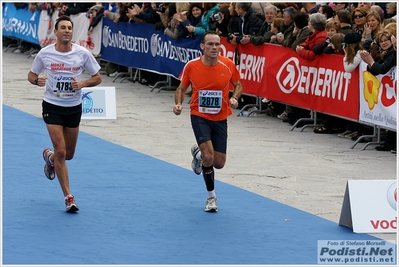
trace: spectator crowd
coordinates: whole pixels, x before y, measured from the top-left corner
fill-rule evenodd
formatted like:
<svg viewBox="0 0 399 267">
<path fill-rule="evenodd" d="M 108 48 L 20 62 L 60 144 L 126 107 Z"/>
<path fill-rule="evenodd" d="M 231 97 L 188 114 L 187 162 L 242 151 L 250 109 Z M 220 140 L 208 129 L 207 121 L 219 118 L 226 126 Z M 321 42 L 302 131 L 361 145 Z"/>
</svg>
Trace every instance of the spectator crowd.
<svg viewBox="0 0 399 267">
<path fill-rule="evenodd" d="M 251 44 L 258 46 L 267 43 L 283 46 L 294 51 L 303 59 L 312 60 L 324 53 L 342 55 L 345 71 L 351 72 L 363 61 L 367 63 L 367 70 L 374 75 L 389 74 L 394 78 L 392 71 L 396 64 L 396 47 L 397 25 L 396 2 L 383 3 L 379 2 L 287 2 L 227 2 L 221 3 L 201 2 L 171 2 L 159 3 L 111 2 L 85 3 L 81 2 L 51 3 L 14 3 L 17 9 L 28 7 L 30 11 L 43 10 L 47 11 L 45 21 L 51 21 L 56 9 L 59 15 L 69 15 L 85 13 L 90 20 L 90 24 L 87 30 L 89 36 L 104 16 L 115 23 L 124 22 L 132 24 L 143 23 L 153 24 L 155 29 L 174 39 L 183 38 L 198 38 L 207 31 L 215 31 L 234 46 Z M 366 125 L 323 114 L 323 126 L 315 127 L 314 132 L 318 134 L 329 134 L 336 133 L 340 137 L 369 142 L 368 138 L 359 138 L 363 135 L 367 135 L 374 130 Z M 279 119 L 292 124 L 299 118 L 306 116 L 308 112 L 295 107 L 274 103 L 264 98 L 262 102 L 274 108 Z M 386 130 L 386 138 L 384 143 L 375 148 L 380 151 L 390 151 L 396 155 L 396 132 Z M 127 66 L 120 66 L 113 64 L 106 69 L 108 75 L 112 77 L 125 70 Z M 141 83 L 154 84 L 160 78 L 153 74 L 144 71 Z M 28 53 L 37 48 L 34 44 L 25 43 L 22 50 L 13 52 L 23 52 Z M 240 61 L 237 57 L 236 64 Z"/>
</svg>

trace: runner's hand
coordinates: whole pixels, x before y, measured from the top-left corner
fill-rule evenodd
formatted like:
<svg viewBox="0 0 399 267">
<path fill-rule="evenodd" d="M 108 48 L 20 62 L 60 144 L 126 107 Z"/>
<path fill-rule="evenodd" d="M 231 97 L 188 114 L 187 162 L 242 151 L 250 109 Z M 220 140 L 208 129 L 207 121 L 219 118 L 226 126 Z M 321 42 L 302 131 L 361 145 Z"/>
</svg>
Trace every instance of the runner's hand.
<svg viewBox="0 0 399 267">
<path fill-rule="evenodd" d="M 47 78 L 47 76 L 41 76 L 39 77 L 38 75 L 37 86 L 41 87 L 45 86 Z"/>
<path fill-rule="evenodd" d="M 176 115 L 180 115 L 182 111 L 182 105 L 180 104 L 176 104 L 173 109 L 173 113 Z"/>
<path fill-rule="evenodd" d="M 74 90 L 78 90 L 82 88 L 83 87 L 81 82 L 74 77 L 72 78 L 73 80 L 71 83 L 73 91 Z"/>
<path fill-rule="evenodd" d="M 232 108 L 234 109 L 238 107 L 238 102 L 235 98 L 231 97 L 229 101 Z"/>
</svg>

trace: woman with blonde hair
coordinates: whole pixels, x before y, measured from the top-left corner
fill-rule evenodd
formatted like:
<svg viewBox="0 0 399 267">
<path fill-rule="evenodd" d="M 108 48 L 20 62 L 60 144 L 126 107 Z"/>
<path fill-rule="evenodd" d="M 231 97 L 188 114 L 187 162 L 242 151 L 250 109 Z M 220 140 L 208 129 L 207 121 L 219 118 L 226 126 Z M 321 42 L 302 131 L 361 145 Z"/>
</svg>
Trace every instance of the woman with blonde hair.
<svg viewBox="0 0 399 267">
<path fill-rule="evenodd" d="M 362 7 L 358 7 L 354 9 L 353 9 L 351 13 L 352 27 L 352 31 L 361 34 L 363 34 L 364 30 L 364 27 L 366 23 L 367 10 Z"/>
<path fill-rule="evenodd" d="M 378 12 L 376 11 L 371 11 L 367 14 L 366 18 L 366 22 L 365 27 L 363 34 L 363 47 L 370 53 L 374 60 L 374 61 L 378 61 L 380 57 L 379 48 L 378 44 L 374 43 L 374 39 L 377 34 L 382 28 L 381 18 Z"/>
<path fill-rule="evenodd" d="M 376 61 L 372 58 L 370 54 L 366 52 L 362 52 L 361 55 L 362 59 L 367 63 L 367 70 L 374 75 L 383 74 L 387 73 L 395 66 L 397 61 L 396 56 L 396 51 L 393 46 L 391 39 L 392 33 L 387 29 L 383 29 L 376 35 L 375 39 L 376 43 L 380 46 L 380 50 L 382 51 L 380 59 Z"/>
<path fill-rule="evenodd" d="M 397 23 L 395 22 L 393 22 L 388 24 L 383 28 L 386 29 L 394 36 L 392 37 L 396 38 L 397 36 Z"/>
<path fill-rule="evenodd" d="M 375 11 L 371 11 L 367 14 L 366 19 L 366 23 L 364 27 L 364 30 L 362 38 L 364 41 L 368 40 L 372 41 L 376 35 L 381 29 L 382 28 L 381 19 L 380 15 Z"/>
</svg>

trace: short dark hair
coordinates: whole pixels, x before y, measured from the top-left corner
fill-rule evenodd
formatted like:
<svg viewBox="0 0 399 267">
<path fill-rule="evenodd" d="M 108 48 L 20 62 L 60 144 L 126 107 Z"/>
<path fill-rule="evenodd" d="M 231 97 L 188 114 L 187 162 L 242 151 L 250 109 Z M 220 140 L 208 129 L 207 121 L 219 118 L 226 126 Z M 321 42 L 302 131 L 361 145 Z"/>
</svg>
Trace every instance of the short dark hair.
<svg viewBox="0 0 399 267">
<path fill-rule="evenodd" d="M 326 14 L 327 15 L 327 19 L 334 17 L 335 13 L 333 9 L 332 10 L 331 6 L 327 5 L 324 5 L 320 8 L 322 8 L 322 14 Z"/>
<path fill-rule="evenodd" d="M 244 11 L 248 11 L 249 9 L 250 7 L 251 9 L 251 3 L 245 2 L 237 2 L 237 6 L 238 8 L 242 8 Z"/>
<path fill-rule="evenodd" d="M 215 31 L 208 31 L 202 35 L 201 43 L 205 44 L 205 37 L 208 35 L 217 35 L 219 36 L 217 32 Z"/>
<path fill-rule="evenodd" d="M 351 22 L 351 15 L 350 11 L 349 11 L 345 9 L 341 9 L 343 10 L 338 10 L 336 13 L 337 16 L 341 24 L 342 23 L 346 23 L 350 24 Z"/>
<path fill-rule="evenodd" d="M 302 29 L 306 26 L 308 26 L 309 17 L 308 13 L 304 12 L 297 12 L 299 13 L 295 14 L 293 20 L 298 29 Z"/>
<path fill-rule="evenodd" d="M 60 17 L 56 20 L 55 27 L 55 29 L 58 30 L 58 25 L 60 21 L 70 21 L 72 25 L 72 29 L 74 25 L 70 17 L 65 15 L 64 15 Z"/>
</svg>

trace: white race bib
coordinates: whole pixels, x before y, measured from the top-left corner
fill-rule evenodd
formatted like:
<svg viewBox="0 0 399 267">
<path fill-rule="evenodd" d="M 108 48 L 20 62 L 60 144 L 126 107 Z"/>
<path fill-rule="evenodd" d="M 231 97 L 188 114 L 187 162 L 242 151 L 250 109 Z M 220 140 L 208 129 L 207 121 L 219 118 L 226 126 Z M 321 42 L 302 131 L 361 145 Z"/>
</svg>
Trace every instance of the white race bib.
<svg viewBox="0 0 399 267">
<path fill-rule="evenodd" d="M 202 113 L 212 114 L 216 114 L 220 112 L 222 105 L 222 91 L 206 90 L 199 90 L 199 100 L 198 111 Z"/>
<path fill-rule="evenodd" d="M 58 77 L 54 77 L 54 84 L 52 89 L 53 91 L 58 97 L 63 98 L 69 98 L 73 97 L 76 93 L 76 91 L 72 89 L 72 85 L 71 83 L 73 79 L 71 78 L 73 77 L 60 76 Z"/>
</svg>

